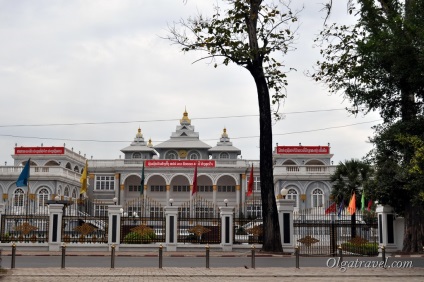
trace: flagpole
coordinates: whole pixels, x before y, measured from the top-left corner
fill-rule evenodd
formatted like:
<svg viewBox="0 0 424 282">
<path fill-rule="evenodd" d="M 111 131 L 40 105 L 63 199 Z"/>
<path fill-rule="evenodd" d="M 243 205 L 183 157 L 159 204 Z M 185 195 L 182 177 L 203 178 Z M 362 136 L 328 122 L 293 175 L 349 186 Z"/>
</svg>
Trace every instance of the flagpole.
<svg viewBox="0 0 424 282">
<path fill-rule="evenodd" d="M 27 196 L 26 203 L 27 201 L 26 206 L 26 220 L 28 217 L 29 201 L 29 197 L 30 189 L 29 180 L 28 178 L 27 185 Z"/>
</svg>

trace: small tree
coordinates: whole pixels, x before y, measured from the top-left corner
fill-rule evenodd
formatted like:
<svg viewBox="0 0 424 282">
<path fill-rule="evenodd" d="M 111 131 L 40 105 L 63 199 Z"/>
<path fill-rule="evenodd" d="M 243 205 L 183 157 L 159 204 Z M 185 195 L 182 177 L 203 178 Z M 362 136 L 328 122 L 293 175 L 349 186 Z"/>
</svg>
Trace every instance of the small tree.
<svg viewBox="0 0 424 282">
<path fill-rule="evenodd" d="M 340 162 L 336 168 L 335 172 L 330 176 L 330 180 L 333 186 L 332 187 L 331 195 L 339 204 L 343 199 L 346 204 L 348 202 L 354 192 L 355 192 L 358 200 L 359 200 L 362 193 L 367 190 L 373 173 L 372 167 L 366 162 L 355 159 L 351 159 L 344 162 Z M 361 201 L 355 201 L 358 203 Z"/>
<path fill-rule="evenodd" d="M 222 0 L 230 7 L 224 11 L 217 5 L 211 19 L 202 15 L 186 20 L 182 20 L 170 29 L 170 35 L 168 39 L 181 46 L 184 52 L 195 51 L 204 51 L 207 55 L 198 60 L 209 59 L 215 62 L 214 66 L 217 67 L 219 62 L 225 65 L 234 63 L 248 70 L 255 81 L 259 106 L 260 136 L 260 167 L 262 210 L 264 226 L 263 251 L 282 251 L 274 188 L 272 150 L 272 120 L 271 103 L 277 106 L 277 116 L 279 102 L 285 97 L 286 75 L 281 69 L 282 63 L 272 56 L 276 53 L 284 54 L 288 52 L 293 39 L 293 33 L 290 29 L 290 23 L 297 21 L 296 16 L 289 7 L 280 1 L 280 5 L 261 0 Z M 270 98 L 270 89 L 272 93 Z"/>
<path fill-rule="evenodd" d="M 338 202 L 342 201 L 346 204 L 348 203 L 354 192 L 356 196 L 356 203 L 360 202 L 360 197 L 368 188 L 373 171 L 370 165 L 365 162 L 356 159 L 352 159 L 344 162 L 340 162 L 335 171 L 330 177 L 330 181 L 331 181 L 333 185 L 331 193 L 332 197 Z M 356 218 L 355 214 L 351 214 L 351 222 L 352 226 L 351 233 L 352 238 L 356 237 Z"/>
</svg>

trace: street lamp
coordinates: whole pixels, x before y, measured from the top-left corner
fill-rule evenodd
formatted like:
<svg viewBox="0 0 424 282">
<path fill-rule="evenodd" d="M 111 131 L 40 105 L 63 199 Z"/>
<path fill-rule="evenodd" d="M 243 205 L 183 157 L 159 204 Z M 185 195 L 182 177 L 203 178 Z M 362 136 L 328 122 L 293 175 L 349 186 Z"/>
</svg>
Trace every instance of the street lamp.
<svg viewBox="0 0 424 282">
<path fill-rule="evenodd" d="M 124 210 L 123 208 L 120 208 L 120 212 L 121 216 L 123 216 Z"/>
<path fill-rule="evenodd" d="M 288 190 L 285 186 L 283 189 L 281 189 L 280 193 L 282 196 L 284 200 L 285 198 L 286 197 L 288 193 Z"/>
<path fill-rule="evenodd" d="M 169 202 L 171 206 L 173 205 L 173 201 L 175 201 L 171 198 L 170 197 Z"/>
<path fill-rule="evenodd" d="M 138 216 L 137 212 L 135 210 L 132 215 L 133 217 L 133 221 L 135 225 L 136 223 L 136 219 Z"/>
<path fill-rule="evenodd" d="M 113 199 L 114 204 L 117 205 L 118 199 L 119 198 L 115 197 Z"/>
<path fill-rule="evenodd" d="M 228 199 L 224 199 L 225 206 L 227 207 L 228 205 Z"/>
</svg>

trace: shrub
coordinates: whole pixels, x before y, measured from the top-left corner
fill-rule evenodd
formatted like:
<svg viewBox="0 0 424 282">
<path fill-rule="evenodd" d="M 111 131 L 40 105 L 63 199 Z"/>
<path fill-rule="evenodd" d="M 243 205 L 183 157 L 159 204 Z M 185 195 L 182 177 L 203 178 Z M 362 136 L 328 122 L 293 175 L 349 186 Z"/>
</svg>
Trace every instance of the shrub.
<svg viewBox="0 0 424 282">
<path fill-rule="evenodd" d="M 341 244 L 342 250 L 353 253 L 363 255 L 369 256 L 373 256 L 378 255 L 378 244 L 376 243 L 367 243 L 357 244 L 350 242 L 345 243 Z"/>
<path fill-rule="evenodd" d="M 127 234 L 124 238 L 123 242 L 129 244 L 137 244 L 149 242 L 155 239 L 156 238 L 156 234 L 152 231 L 147 231 L 149 232 L 144 232 L 144 234 L 141 234 L 137 232 L 131 232 Z"/>
</svg>

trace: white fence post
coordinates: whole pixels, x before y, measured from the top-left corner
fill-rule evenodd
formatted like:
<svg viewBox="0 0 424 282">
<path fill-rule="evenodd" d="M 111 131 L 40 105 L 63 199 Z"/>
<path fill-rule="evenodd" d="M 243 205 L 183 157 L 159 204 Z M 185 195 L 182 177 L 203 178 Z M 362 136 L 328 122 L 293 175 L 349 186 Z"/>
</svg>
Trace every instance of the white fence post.
<svg viewBox="0 0 424 282">
<path fill-rule="evenodd" d="M 117 252 L 119 249 L 121 229 L 121 210 L 122 206 L 120 205 L 112 205 L 108 206 L 108 240 L 109 252 L 111 249 L 112 244 Z"/>
<path fill-rule="evenodd" d="M 233 233 L 234 229 L 233 224 L 233 209 L 234 208 L 225 206 L 226 207 L 219 207 L 220 211 L 221 223 L 221 242 L 222 250 L 225 251 L 232 251 L 233 240 L 234 236 Z"/>
<path fill-rule="evenodd" d="M 62 233 L 61 235 L 62 227 L 62 220 L 64 204 L 50 204 L 49 207 L 49 237 L 48 241 L 49 247 L 49 251 L 59 251 L 60 249 L 61 244 L 62 240 L 61 241 Z"/>
<path fill-rule="evenodd" d="M 178 207 L 174 206 L 164 206 L 166 221 L 166 240 L 165 238 L 166 247 L 167 251 L 176 251 L 177 249 L 177 223 L 178 211 Z"/>
<path fill-rule="evenodd" d="M 283 199 L 277 199 L 277 209 L 279 217 L 279 221 L 282 247 L 284 251 L 287 252 L 293 253 L 295 248 L 294 239 L 294 230 L 293 215 L 295 200 Z"/>
<path fill-rule="evenodd" d="M 378 218 L 378 231 L 379 245 L 385 247 L 387 253 L 393 252 L 399 249 L 395 242 L 399 242 L 398 238 L 397 238 L 399 234 L 394 230 L 396 230 L 395 225 L 396 224 L 395 219 L 396 219 L 392 207 L 388 206 L 377 205 L 376 211 Z"/>
</svg>

